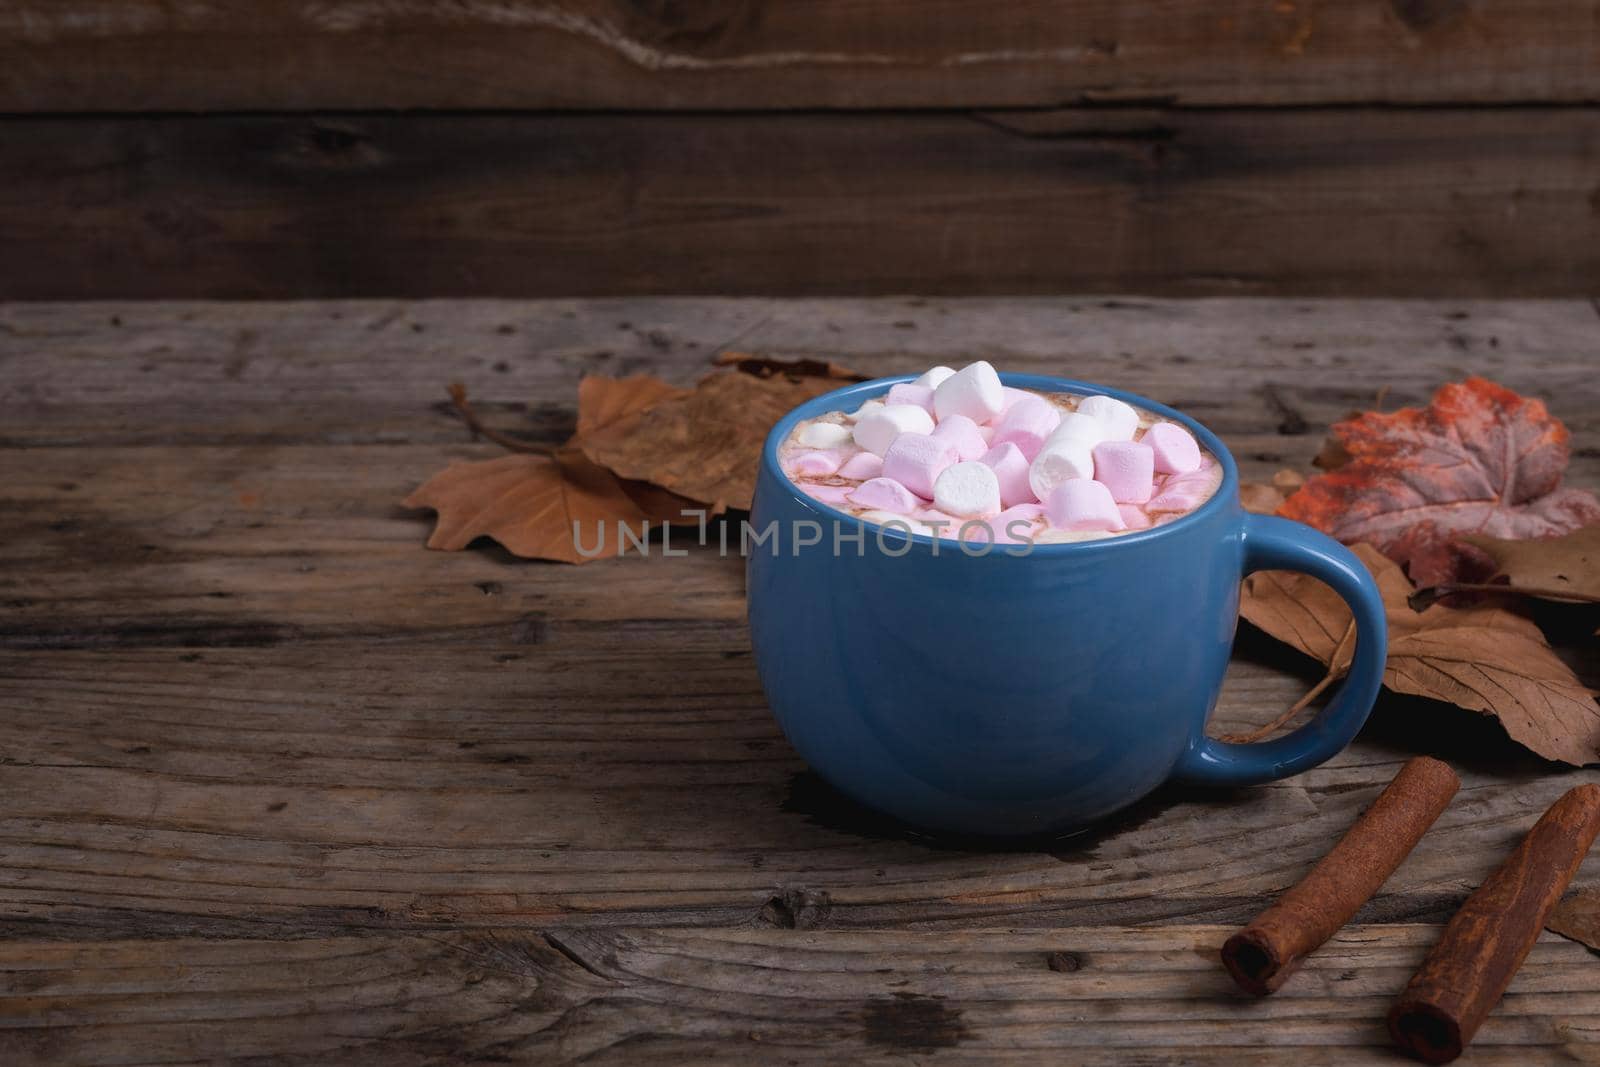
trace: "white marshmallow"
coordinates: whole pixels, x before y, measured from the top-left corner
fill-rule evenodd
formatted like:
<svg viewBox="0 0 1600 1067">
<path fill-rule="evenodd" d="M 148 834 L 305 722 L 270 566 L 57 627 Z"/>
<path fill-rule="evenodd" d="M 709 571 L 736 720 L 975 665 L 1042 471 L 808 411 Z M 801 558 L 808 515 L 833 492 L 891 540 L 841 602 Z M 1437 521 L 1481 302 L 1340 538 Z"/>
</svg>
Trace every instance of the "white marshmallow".
<svg viewBox="0 0 1600 1067">
<path fill-rule="evenodd" d="M 875 454 L 882 456 L 901 433 L 911 433 L 930 434 L 934 428 L 934 420 L 925 409 L 914 405 L 887 405 L 880 410 L 869 414 L 856 423 L 853 433 L 855 443 Z"/>
<path fill-rule="evenodd" d="M 916 379 L 912 384 L 936 390 L 943 382 L 954 375 L 956 371 L 949 367 L 941 365 L 929 369 Z"/>
<path fill-rule="evenodd" d="M 1070 412 L 1063 414 L 1057 426 L 1047 439 L 1044 447 L 1048 448 L 1051 444 L 1062 441 L 1075 441 L 1091 447 L 1104 441 L 1112 439 L 1111 433 L 1100 420 L 1091 415 L 1080 412 Z"/>
<path fill-rule="evenodd" d="M 943 381 L 935 390 L 935 413 L 940 420 L 956 415 L 965 415 L 977 423 L 987 422 L 1004 409 L 1006 399 L 998 375 L 988 362 L 980 360 L 970 364 Z"/>
<path fill-rule="evenodd" d="M 933 502 L 936 508 L 957 517 L 968 518 L 997 514 L 1001 509 L 1000 486 L 994 470 L 979 461 L 966 461 L 947 467 L 935 481 Z"/>
<path fill-rule="evenodd" d="M 1028 475 L 1030 487 L 1038 500 L 1047 502 L 1052 491 L 1066 481 L 1077 479 L 1093 479 L 1094 466 L 1091 446 L 1075 440 L 1049 441 L 1030 465 Z"/>
<path fill-rule="evenodd" d="M 864 402 L 855 412 L 846 413 L 846 419 L 853 423 L 877 411 L 881 411 L 886 406 L 883 401 L 875 399 Z"/>
<path fill-rule="evenodd" d="M 1098 395 L 1084 398 L 1078 404 L 1077 411 L 1094 417 L 1104 425 L 1108 433 L 1107 440 L 1132 441 L 1139 429 L 1140 417 L 1136 409 L 1121 401 L 1108 396 Z"/>
<path fill-rule="evenodd" d="M 865 521 L 890 528 L 902 533 L 934 535 L 934 529 L 916 518 L 881 510 L 870 510 L 861 513 L 858 517 Z"/>
<path fill-rule="evenodd" d="M 852 431 L 850 427 L 841 424 L 828 422 L 815 422 L 805 427 L 799 435 L 799 443 L 809 448 L 822 449 L 834 448 L 844 444 L 852 439 Z"/>
</svg>

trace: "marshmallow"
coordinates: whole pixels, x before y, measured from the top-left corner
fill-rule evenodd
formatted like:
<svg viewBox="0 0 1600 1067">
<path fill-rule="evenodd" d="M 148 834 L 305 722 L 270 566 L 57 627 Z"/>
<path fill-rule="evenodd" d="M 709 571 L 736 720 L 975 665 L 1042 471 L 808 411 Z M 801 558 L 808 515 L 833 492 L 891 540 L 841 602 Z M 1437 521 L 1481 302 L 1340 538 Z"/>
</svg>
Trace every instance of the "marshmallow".
<svg viewBox="0 0 1600 1067">
<path fill-rule="evenodd" d="M 889 405 L 860 419 L 856 424 L 853 433 L 854 442 L 867 450 L 881 456 L 885 455 L 895 439 L 905 433 L 930 434 L 934 427 L 933 419 L 926 410 L 917 405 Z"/>
<path fill-rule="evenodd" d="M 1023 389 L 1003 386 L 1002 391 L 1004 407 L 1003 412 L 1009 409 L 1017 403 L 1025 399 L 1031 400 L 1040 399 L 1038 395 Z"/>
<path fill-rule="evenodd" d="M 1046 513 L 1052 526 L 1058 529 L 1072 531 L 1119 531 L 1125 529 L 1126 525 L 1110 492 L 1102 483 L 1088 479 L 1071 479 L 1060 484 L 1052 493 L 1046 503 Z"/>
<path fill-rule="evenodd" d="M 943 381 L 935 390 L 935 414 L 942 420 L 953 415 L 965 415 L 977 423 L 987 422 L 1003 409 L 1005 400 L 1002 386 L 995 370 L 988 362 L 980 360 L 970 364 Z"/>
<path fill-rule="evenodd" d="M 1046 503 L 1053 490 L 1062 483 L 1074 479 L 1091 479 L 1094 473 L 1094 464 L 1090 445 L 1073 440 L 1053 441 L 1048 443 L 1029 466 L 1029 482 L 1035 498 Z"/>
<path fill-rule="evenodd" d="M 883 401 L 874 399 L 865 402 L 855 411 L 845 415 L 847 421 L 854 423 L 867 416 L 877 411 L 881 411 L 886 406 Z"/>
<path fill-rule="evenodd" d="M 850 492 L 848 498 L 850 502 L 859 506 L 899 514 L 908 514 L 921 503 L 912 492 L 900 483 L 884 476 L 867 481 Z"/>
<path fill-rule="evenodd" d="M 828 422 L 814 422 L 803 428 L 798 437 L 798 443 L 809 448 L 826 449 L 838 447 L 850 441 L 852 437 L 852 431 L 849 426 Z"/>
<path fill-rule="evenodd" d="M 1014 443 L 1030 461 L 1040 452 L 1045 442 L 1057 429 L 1061 421 L 1061 414 L 1054 404 L 1038 396 L 1028 395 L 1009 406 L 997 422 L 990 444 Z"/>
<path fill-rule="evenodd" d="M 835 453 L 823 451 L 815 451 L 805 453 L 795 458 L 789 466 L 789 474 L 818 477 L 832 475 L 840 469 L 840 457 Z"/>
<path fill-rule="evenodd" d="M 1029 482 L 1029 460 L 1015 444 L 1008 442 L 991 449 L 982 456 L 980 461 L 994 470 L 998 482 L 1002 507 L 1009 509 L 1019 504 L 1030 503 L 1036 499 Z"/>
<path fill-rule="evenodd" d="M 874 453 L 862 451 L 852 456 L 838 468 L 837 474 L 843 477 L 863 481 L 881 476 L 883 465 L 882 458 Z"/>
<path fill-rule="evenodd" d="M 996 514 L 1001 510 L 1000 487 L 994 470 L 981 462 L 967 461 L 949 466 L 939 474 L 935 482 L 933 500 L 937 508 L 957 518 L 970 518 Z"/>
<path fill-rule="evenodd" d="M 928 369 L 911 384 L 936 390 L 942 383 L 956 373 L 952 368 L 941 365 Z"/>
<path fill-rule="evenodd" d="M 1140 506 L 1129 504 L 1118 504 L 1118 510 L 1128 530 L 1141 530 L 1151 527 L 1152 521 Z"/>
<path fill-rule="evenodd" d="M 1025 543 L 1032 540 L 1037 521 L 1044 513 L 1044 506 L 1030 502 L 1007 508 L 988 522 L 994 527 L 996 543 L 1013 544 Z"/>
<path fill-rule="evenodd" d="M 1131 441 L 1139 429 L 1140 417 L 1136 409 L 1125 403 L 1108 396 L 1099 395 L 1083 398 L 1077 405 L 1078 412 L 1092 416 L 1106 426 L 1109 440 Z"/>
<path fill-rule="evenodd" d="M 1154 471 L 1163 474 L 1182 474 L 1197 471 L 1201 466 L 1202 456 L 1198 445 L 1193 436 L 1183 427 L 1175 423 L 1160 422 L 1146 430 L 1141 440 L 1154 451 Z"/>
<path fill-rule="evenodd" d="M 858 518 L 903 533 L 933 535 L 933 528 L 915 518 L 883 510 L 870 510 L 862 513 Z"/>
<path fill-rule="evenodd" d="M 934 409 L 933 401 L 934 395 L 933 388 L 912 383 L 900 383 L 891 387 L 885 397 L 887 405 L 911 404 L 921 407 L 932 415 Z"/>
<path fill-rule="evenodd" d="M 801 486 L 802 491 L 807 495 L 820 502 L 832 505 L 844 504 L 855 487 L 850 486 L 806 484 Z"/>
<path fill-rule="evenodd" d="M 977 459 L 987 452 L 989 447 L 978 425 L 969 417 L 962 415 L 953 415 L 941 421 L 933 431 L 931 436 L 948 442 L 956 448 L 958 459 L 963 462 Z"/>
<path fill-rule="evenodd" d="M 933 498 L 935 480 L 944 469 L 959 461 L 956 450 L 950 442 L 936 438 L 927 433 L 900 433 L 884 454 L 884 478 L 893 479 L 923 498 Z"/>
<path fill-rule="evenodd" d="M 1076 441 L 1091 447 L 1112 437 L 1108 428 L 1098 419 L 1093 416 L 1079 412 L 1069 412 L 1061 415 L 1057 426 L 1045 443 L 1046 448 L 1056 441 Z"/>
<path fill-rule="evenodd" d="M 1141 504 L 1150 500 L 1153 492 L 1153 450 L 1149 445 L 1131 441 L 1106 441 L 1093 447 L 1094 478 L 1106 486 L 1117 503 Z"/>
<path fill-rule="evenodd" d="M 1145 505 L 1147 512 L 1184 511 L 1191 510 L 1207 499 L 1212 489 L 1213 477 L 1207 469 L 1191 473 L 1166 476 L 1155 496 Z"/>
</svg>

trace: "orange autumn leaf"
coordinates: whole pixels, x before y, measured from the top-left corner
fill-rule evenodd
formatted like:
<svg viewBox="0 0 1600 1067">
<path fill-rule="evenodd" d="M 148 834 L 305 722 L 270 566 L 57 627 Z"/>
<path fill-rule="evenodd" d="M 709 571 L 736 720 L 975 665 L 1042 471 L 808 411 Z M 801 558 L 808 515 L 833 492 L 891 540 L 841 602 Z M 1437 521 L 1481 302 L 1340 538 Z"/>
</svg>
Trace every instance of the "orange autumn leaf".
<svg viewBox="0 0 1600 1067">
<path fill-rule="evenodd" d="M 1590 492 L 1560 486 L 1569 457 L 1568 433 L 1539 400 L 1526 398 L 1481 377 L 1441 387 L 1428 407 L 1359 414 L 1332 427 L 1332 447 L 1323 453 L 1335 469 L 1314 476 L 1279 509 L 1280 514 L 1312 525 L 1347 543 L 1368 541 L 1406 568 L 1418 585 L 1431 585 L 1460 578 L 1463 564 L 1473 551 L 1458 539 L 1467 533 L 1515 540 L 1555 537 L 1600 519 L 1600 501 Z"/>
<path fill-rule="evenodd" d="M 575 439 L 588 457 L 622 477 L 650 482 L 689 498 L 747 510 L 751 505 L 761 447 L 771 427 L 797 404 L 840 386 L 837 378 L 782 373 L 769 376 L 724 372 L 710 375 L 689 392 L 665 399 Z"/>
<path fill-rule="evenodd" d="M 403 506 L 434 509 L 439 515 L 427 547 L 449 551 L 461 550 L 480 537 L 490 537 L 517 556 L 577 563 L 618 555 L 624 543 L 618 533 L 618 522 L 641 534 L 647 522 L 653 525 L 681 519 L 682 500 L 649 485 L 632 487 L 571 448 L 551 454 L 514 454 L 483 461 L 454 463 L 435 475 L 407 497 Z"/>
<path fill-rule="evenodd" d="M 614 423 L 663 401 L 684 396 L 689 392 L 648 375 L 635 375 L 620 379 L 599 375 L 586 375 L 579 383 L 577 429 L 569 445 L 585 435 L 599 432 Z"/>
<path fill-rule="evenodd" d="M 1511 738 L 1546 759 L 1584 766 L 1600 759 L 1600 706 L 1532 621 L 1495 604 L 1458 609 L 1437 604 L 1420 613 L 1407 606 L 1412 587 L 1395 563 L 1368 544 L 1356 544 L 1352 549 L 1374 575 L 1385 605 L 1390 634 L 1384 684 L 1394 691 L 1439 700 L 1497 718 Z M 1241 598 L 1240 615 L 1269 635 L 1321 661 L 1336 675 L 1348 669 L 1352 648 L 1343 638 L 1352 621 L 1348 607 L 1325 585 L 1303 574 L 1260 572 L 1246 579 Z"/>
</svg>

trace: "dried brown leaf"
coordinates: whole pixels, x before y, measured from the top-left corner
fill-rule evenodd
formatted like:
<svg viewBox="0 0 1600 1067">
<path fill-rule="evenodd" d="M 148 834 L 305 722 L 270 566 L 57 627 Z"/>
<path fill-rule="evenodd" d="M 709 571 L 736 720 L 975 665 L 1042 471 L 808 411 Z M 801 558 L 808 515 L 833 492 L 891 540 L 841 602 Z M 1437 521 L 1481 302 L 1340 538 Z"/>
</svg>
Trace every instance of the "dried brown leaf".
<svg viewBox="0 0 1600 1067">
<path fill-rule="evenodd" d="M 1413 589 L 1396 564 L 1370 545 L 1358 544 L 1352 548 L 1376 578 L 1386 606 L 1391 639 L 1384 683 L 1394 691 L 1440 700 L 1496 717 L 1512 739 L 1545 758 L 1582 766 L 1600 759 L 1600 706 L 1571 670 L 1550 648 L 1539 628 L 1524 617 L 1492 604 L 1460 609 L 1437 605 L 1417 614 L 1405 602 Z M 1305 575 L 1261 571 L 1245 581 L 1240 614 L 1263 631 L 1339 671 L 1347 667 L 1349 652 L 1339 647 L 1351 614 L 1330 588 Z"/>
<path fill-rule="evenodd" d="M 597 375 L 587 375 L 579 382 L 577 427 L 574 440 L 600 431 L 623 419 L 666 400 L 680 398 L 690 392 L 648 375 L 636 375 L 620 379 Z"/>
<path fill-rule="evenodd" d="M 1495 576 L 1507 578 L 1511 586 L 1553 590 L 1569 590 L 1576 596 L 1600 596 L 1600 524 L 1591 524 L 1558 538 L 1538 540 L 1503 540 L 1480 536 L 1470 536 L 1464 539 L 1488 555 L 1496 568 Z"/>
<path fill-rule="evenodd" d="M 1242 504 L 1246 511 L 1259 514 L 1275 514 L 1287 497 L 1304 485 L 1304 478 L 1296 470 L 1282 469 L 1274 474 L 1270 483 L 1241 482 L 1240 493 Z"/>
<path fill-rule="evenodd" d="M 465 548 L 478 537 L 491 537 L 517 556 L 578 563 L 618 554 L 621 548 L 617 528 L 618 521 L 639 532 L 645 524 L 679 520 L 683 501 L 652 486 L 630 485 L 569 447 L 551 455 L 512 454 L 485 461 L 454 463 L 431 478 L 403 501 L 405 507 L 432 508 L 439 516 L 427 543 L 430 548 L 453 551 Z M 576 550 L 574 523 L 580 523 L 585 550 L 601 545 L 599 554 L 586 556 Z"/>
<path fill-rule="evenodd" d="M 1545 927 L 1553 932 L 1583 944 L 1600 953 L 1600 889 L 1584 889 L 1571 894 L 1561 900 L 1551 914 Z"/>
<path fill-rule="evenodd" d="M 726 372 L 707 376 L 690 393 L 667 399 L 615 421 L 592 434 L 580 435 L 575 442 L 592 460 L 626 478 L 647 481 L 687 497 L 743 509 L 750 508 L 761 446 L 774 423 L 801 402 L 840 386 L 837 379 L 822 377 L 759 376 Z"/>
</svg>

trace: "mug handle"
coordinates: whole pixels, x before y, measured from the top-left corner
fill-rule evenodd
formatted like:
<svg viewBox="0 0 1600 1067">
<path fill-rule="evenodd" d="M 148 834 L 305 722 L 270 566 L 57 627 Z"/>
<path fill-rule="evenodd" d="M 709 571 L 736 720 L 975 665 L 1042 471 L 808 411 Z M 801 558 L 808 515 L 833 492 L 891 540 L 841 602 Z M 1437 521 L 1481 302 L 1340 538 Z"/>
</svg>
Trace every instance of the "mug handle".
<svg viewBox="0 0 1600 1067">
<path fill-rule="evenodd" d="M 1243 564 L 1245 576 L 1260 570 L 1293 570 L 1312 576 L 1332 587 L 1351 609 L 1356 623 L 1357 642 L 1349 673 L 1335 697 L 1310 722 L 1284 737 L 1254 744 L 1229 743 L 1201 735 L 1191 743 L 1174 770 L 1178 780 L 1208 785 L 1245 786 L 1288 777 L 1323 763 L 1340 752 L 1363 726 L 1375 701 L 1385 669 L 1387 642 L 1386 613 L 1377 583 L 1362 562 L 1344 546 L 1308 526 L 1284 518 L 1247 514 L 1243 528 Z"/>
</svg>

